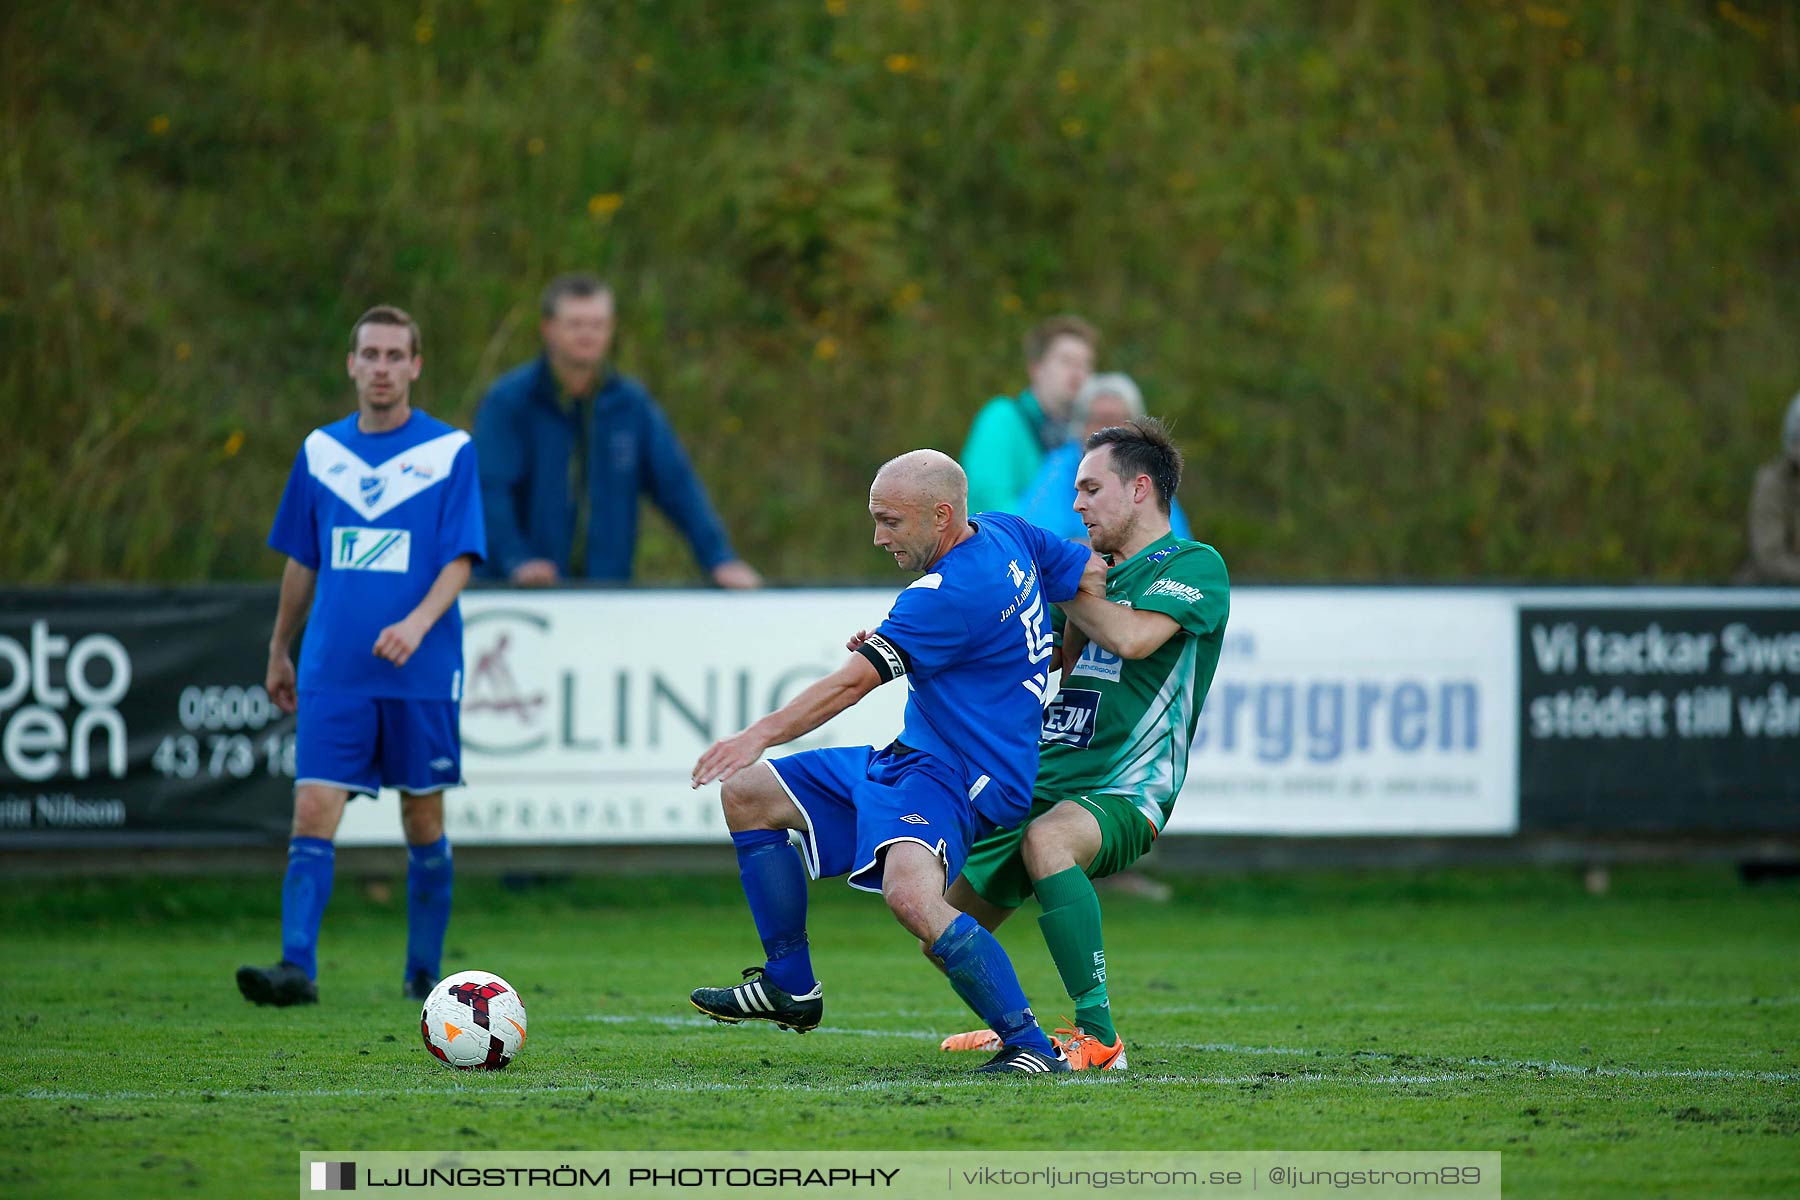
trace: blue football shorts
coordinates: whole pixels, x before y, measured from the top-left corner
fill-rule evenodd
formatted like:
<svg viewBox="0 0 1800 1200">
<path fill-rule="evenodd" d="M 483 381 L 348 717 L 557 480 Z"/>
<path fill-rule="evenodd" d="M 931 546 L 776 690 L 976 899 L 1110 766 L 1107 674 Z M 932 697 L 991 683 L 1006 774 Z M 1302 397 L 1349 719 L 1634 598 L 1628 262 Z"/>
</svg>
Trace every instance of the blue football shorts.
<svg viewBox="0 0 1800 1200">
<path fill-rule="evenodd" d="M 462 785 L 458 702 L 453 700 L 384 698 L 323 691 L 306 691 L 299 694 L 296 751 L 296 784 L 317 784 L 341 788 L 353 794 L 375 796 L 382 786 L 410 794 L 423 794 Z"/>
<path fill-rule="evenodd" d="M 924 846 L 945 861 L 946 881 L 957 878 L 972 842 L 992 824 L 975 811 L 957 772 L 930 754 L 893 745 L 879 752 L 870 746 L 821 749 L 770 760 L 768 765 L 806 820 L 801 844 L 809 872 L 814 879 L 847 875 L 850 887 L 880 893 L 884 850 L 895 842 L 912 841 Z"/>
</svg>

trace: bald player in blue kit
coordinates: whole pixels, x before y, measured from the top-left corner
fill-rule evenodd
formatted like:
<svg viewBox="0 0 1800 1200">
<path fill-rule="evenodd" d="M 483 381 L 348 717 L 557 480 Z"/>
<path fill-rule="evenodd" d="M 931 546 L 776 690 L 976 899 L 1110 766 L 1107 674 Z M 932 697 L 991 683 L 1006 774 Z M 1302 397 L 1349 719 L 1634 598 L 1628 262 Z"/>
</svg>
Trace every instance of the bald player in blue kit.
<svg viewBox="0 0 1800 1200">
<path fill-rule="evenodd" d="M 922 573 L 898 596 L 882 624 L 850 639 L 851 659 L 781 709 L 706 750 L 693 769 L 695 787 L 723 779 L 722 805 L 739 859 L 740 876 L 767 960 L 732 987 L 695 989 L 690 1003 L 720 1021 L 764 1020 L 805 1033 L 822 1019 L 822 986 L 813 972 L 805 925 L 807 879 L 847 875 L 850 887 L 882 894 L 899 923 L 931 949 L 960 997 L 998 1033 L 1003 1047 L 980 1071 L 995 1074 L 1064 1073 L 1070 1065 L 1038 1025 L 1007 956 L 991 934 L 943 898 L 974 840 L 988 831 L 1018 824 L 1030 809 L 1044 704 L 1052 692 L 1056 652 L 1048 606 L 1083 592 L 1104 597 L 1105 563 L 1082 544 L 1061 540 L 1011 514 L 967 514 L 967 479 L 954 460 L 934 450 L 918 450 L 884 464 L 869 490 L 875 542 L 904 570 Z M 902 732 L 891 745 L 821 749 L 763 761 L 762 753 L 816 729 L 881 685 L 904 675 L 910 690 Z M 790 848 L 790 831 L 799 835 L 800 854 Z"/>
</svg>

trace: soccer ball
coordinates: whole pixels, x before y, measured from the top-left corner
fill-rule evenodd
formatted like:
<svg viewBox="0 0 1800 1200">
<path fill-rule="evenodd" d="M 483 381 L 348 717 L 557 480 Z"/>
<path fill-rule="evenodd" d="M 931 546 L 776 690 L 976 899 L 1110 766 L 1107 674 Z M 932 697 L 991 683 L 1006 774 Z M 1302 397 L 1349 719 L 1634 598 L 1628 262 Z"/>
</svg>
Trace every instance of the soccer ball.
<svg viewBox="0 0 1800 1200">
<path fill-rule="evenodd" d="M 526 1011 L 515 989 L 492 972 L 470 970 L 451 974 L 437 983 L 425 1001 L 421 1015 L 421 1032 L 425 1046 L 435 1058 L 456 1069 L 497 1070 L 505 1067 L 526 1042 Z"/>
</svg>

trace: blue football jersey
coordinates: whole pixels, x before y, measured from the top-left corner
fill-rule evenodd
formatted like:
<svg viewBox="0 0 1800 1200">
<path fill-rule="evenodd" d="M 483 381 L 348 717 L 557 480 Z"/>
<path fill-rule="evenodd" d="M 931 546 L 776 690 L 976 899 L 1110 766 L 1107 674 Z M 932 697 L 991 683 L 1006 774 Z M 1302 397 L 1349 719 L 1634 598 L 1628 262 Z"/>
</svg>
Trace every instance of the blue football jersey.
<svg viewBox="0 0 1800 1200">
<path fill-rule="evenodd" d="M 454 603 L 429 631 L 403 667 L 372 654 L 380 630 L 405 618 L 425 596 L 443 567 L 461 555 L 485 558 L 486 544 L 474 446 L 468 434 L 416 410 L 399 429 L 377 434 L 359 433 L 356 414 L 311 432 L 297 456 L 268 541 L 275 549 L 318 572 L 316 592 L 302 644 L 297 689 L 354 693 L 381 697 L 461 700 L 463 665 L 460 608 Z"/>
<path fill-rule="evenodd" d="M 1073 597 L 1091 553 L 1087 546 L 1063 540 L 1015 516 L 987 511 L 974 518 L 975 534 L 942 557 L 900 594 L 874 635 L 900 652 L 910 689 L 900 741 L 960 768 L 975 808 L 1000 826 L 1016 825 L 1028 813 L 1038 762 L 1038 741 L 1045 703 L 1055 689 L 1050 670 L 1054 642 L 1048 605 Z"/>
</svg>

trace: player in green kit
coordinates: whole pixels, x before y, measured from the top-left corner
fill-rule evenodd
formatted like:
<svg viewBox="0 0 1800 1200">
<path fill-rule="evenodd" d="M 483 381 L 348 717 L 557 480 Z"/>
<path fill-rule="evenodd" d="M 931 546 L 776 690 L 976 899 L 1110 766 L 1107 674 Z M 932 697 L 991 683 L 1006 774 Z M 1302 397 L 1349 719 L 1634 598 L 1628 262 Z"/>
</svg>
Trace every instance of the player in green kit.
<svg viewBox="0 0 1800 1200">
<path fill-rule="evenodd" d="M 977 841 L 946 898 L 991 931 L 1035 893 L 1043 910 L 1038 923 L 1076 1012 L 1062 1045 L 1075 1069 L 1126 1069 L 1126 1054 L 1109 1009 L 1099 900 L 1091 881 L 1124 870 L 1147 851 L 1164 826 L 1183 783 L 1198 715 L 1217 666 L 1229 610 L 1229 583 L 1224 561 L 1211 546 L 1172 535 L 1168 511 L 1181 475 L 1182 457 L 1160 422 L 1146 418 L 1094 433 L 1078 470 L 1074 506 L 1087 528 L 1093 549 L 1107 558 L 1106 600 L 1084 595 L 1065 604 L 1062 688 L 1046 709 L 1032 809 L 1024 824 Z M 946 1038 L 944 1050 L 993 1049 L 999 1042 L 989 1030 L 979 1030 Z"/>
</svg>

